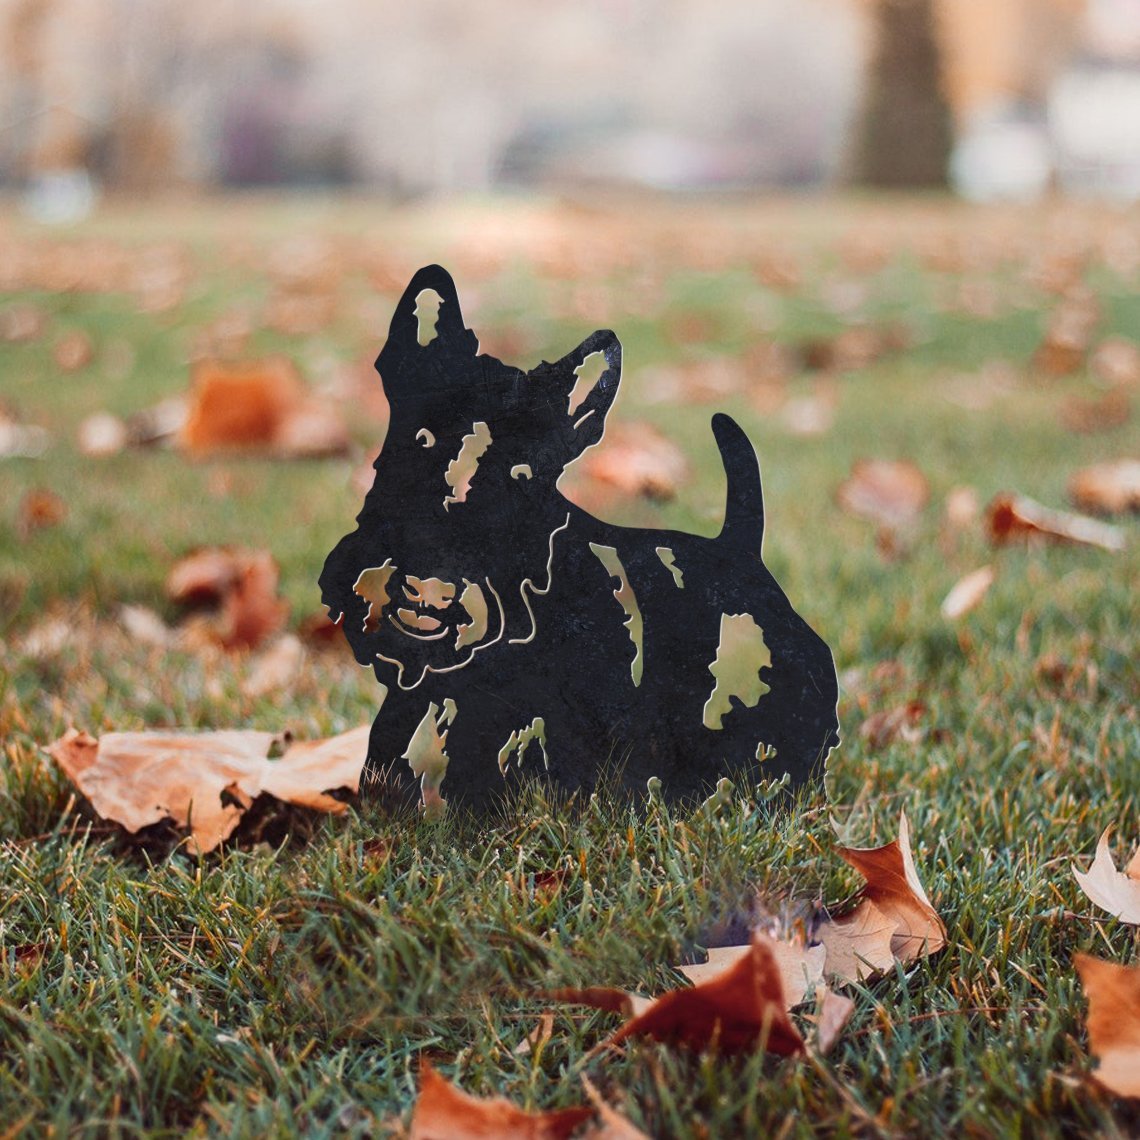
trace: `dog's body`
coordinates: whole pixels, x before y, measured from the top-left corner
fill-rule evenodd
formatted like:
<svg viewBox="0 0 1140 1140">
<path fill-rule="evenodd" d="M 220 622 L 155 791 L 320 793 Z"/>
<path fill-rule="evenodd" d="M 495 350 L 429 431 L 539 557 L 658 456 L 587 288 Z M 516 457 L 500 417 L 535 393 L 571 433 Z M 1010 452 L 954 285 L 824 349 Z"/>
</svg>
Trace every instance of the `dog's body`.
<svg viewBox="0 0 1140 1140">
<path fill-rule="evenodd" d="M 794 611 L 761 559 L 763 508 L 758 463 L 748 438 L 728 416 L 714 416 L 713 427 L 729 481 L 724 528 L 717 539 L 608 525 L 571 504 L 555 488 L 563 468 L 599 438 L 620 378 L 621 348 L 613 333 L 598 331 L 564 359 L 524 373 L 478 353 L 475 336 L 464 328 L 453 282 L 443 269 L 435 265 L 417 272 L 400 302 L 377 364 L 392 408 L 389 429 L 357 527 L 330 554 L 321 577 L 323 600 L 342 625 L 358 661 L 373 668 L 388 691 L 372 731 L 367 767 L 398 785 L 420 779 L 425 805 L 437 801 L 444 774 L 449 798 L 484 807 L 513 772 L 544 774 L 567 789 L 591 789 L 601 768 L 611 767 L 628 788 L 641 790 L 656 775 L 671 798 L 704 795 L 722 775 L 750 771 L 767 749 L 766 771 L 788 771 L 797 783 L 820 769 L 837 736 L 835 672 L 829 649 Z M 573 391 L 595 361 L 605 369 L 576 408 Z M 434 337 L 422 336 L 424 308 L 434 293 L 440 302 Z"/>
</svg>

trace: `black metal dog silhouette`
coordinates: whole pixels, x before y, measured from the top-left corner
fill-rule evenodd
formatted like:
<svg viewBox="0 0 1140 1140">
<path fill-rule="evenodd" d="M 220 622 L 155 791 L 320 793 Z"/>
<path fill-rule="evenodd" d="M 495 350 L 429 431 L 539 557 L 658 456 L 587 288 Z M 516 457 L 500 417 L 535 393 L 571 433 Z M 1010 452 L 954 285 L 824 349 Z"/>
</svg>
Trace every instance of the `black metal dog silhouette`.
<svg viewBox="0 0 1140 1140">
<path fill-rule="evenodd" d="M 565 499 L 555 487 L 563 468 L 599 439 L 621 375 L 621 345 L 612 331 L 597 331 L 561 360 L 525 372 L 479 353 L 476 335 L 464 326 L 454 284 L 445 269 L 431 265 L 415 274 L 396 309 L 387 341 L 376 362 L 391 409 L 388 431 L 357 526 L 329 555 L 320 579 L 323 600 L 363 666 L 372 667 L 387 691 L 371 732 L 367 773 L 411 792 L 418 784 L 425 806 L 439 805 L 441 780 L 448 797 L 483 808 L 518 771 L 546 776 L 569 790 L 594 788 L 600 769 L 612 769 L 628 789 L 642 791 L 655 775 L 670 799 L 705 795 L 723 775 L 788 772 L 796 784 L 819 772 L 838 738 L 836 677 L 830 649 L 796 613 L 762 561 L 763 505 L 758 459 L 745 433 L 725 414 L 711 420 L 729 484 L 723 528 L 717 538 L 616 526 L 598 520 Z"/>
</svg>

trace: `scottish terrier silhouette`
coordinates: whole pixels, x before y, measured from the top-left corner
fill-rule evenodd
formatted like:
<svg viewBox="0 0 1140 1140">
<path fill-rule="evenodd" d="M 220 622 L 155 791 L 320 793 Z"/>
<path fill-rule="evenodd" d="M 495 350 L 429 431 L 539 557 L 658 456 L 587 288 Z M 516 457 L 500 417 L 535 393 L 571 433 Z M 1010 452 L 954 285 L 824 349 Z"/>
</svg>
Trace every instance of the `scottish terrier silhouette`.
<svg viewBox="0 0 1140 1140">
<path fill-rule="evenodd" d="M 838 737 L 836 676 L 831 651 L 791 605 L 761 559 L 764 514 L 758 458 L 747 436 L 728 415 L 714 415 L 712 427 L 728 480 L 724 524 L 717 538 L 613 525 L 593 517 L 560 494 L 556 484 L 566 466 L 600 438 L 620 381 L 622 348 L 613 332 L 598 330 L 562 359 L 525 372 L 480 352 L 476 335 L 464 326 L 454 282 L 435 264 L 416 272 L 397 307 L 376 365 L 391 407 L 389 426 L 355 530 L 330 552 L 320 578 L 322 598 L 362 666 L 371 667 L 386 691 L 371 733 L 364 785 L 421 797 L 426 808 L 439 810 L 442 795 L 478 810 L 489 806 L 521 775 L 533 774 L 573 791 L 592 791 L 604 771 L 631 792 L 643 792 L 653 776 L 673 801 L 706 796 L 722 776 L 790 775 L 795 786 L 820 773 Z"/>
</svg>

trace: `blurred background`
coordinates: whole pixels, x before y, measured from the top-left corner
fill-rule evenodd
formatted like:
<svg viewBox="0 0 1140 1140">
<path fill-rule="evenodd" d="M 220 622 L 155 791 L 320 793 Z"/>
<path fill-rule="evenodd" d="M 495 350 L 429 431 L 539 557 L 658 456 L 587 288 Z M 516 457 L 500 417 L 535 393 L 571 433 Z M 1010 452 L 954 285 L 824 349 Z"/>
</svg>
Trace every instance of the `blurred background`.
<svg viewBox="0 0 1140 1140">
<path fill-rule="evenodd" d="M 43 218 L 67 218 L 89 209 L 95 194 L 194 187 L 359 186 L 403 196 L 512 187 L 813 188 L 844 185 L 952 187 L 970 198 L 1034 199 L 1057 189 L 1131 199 L 1140 193 L 1140 0 L 723 0 L 714 7 L 691 0 L 552 0 L 540 9 L 510 0 L 400 4 L 353 0 L 198 0 L 0 0 L 0 185 L 25 192 L 29 209 Z"/>
</svg>

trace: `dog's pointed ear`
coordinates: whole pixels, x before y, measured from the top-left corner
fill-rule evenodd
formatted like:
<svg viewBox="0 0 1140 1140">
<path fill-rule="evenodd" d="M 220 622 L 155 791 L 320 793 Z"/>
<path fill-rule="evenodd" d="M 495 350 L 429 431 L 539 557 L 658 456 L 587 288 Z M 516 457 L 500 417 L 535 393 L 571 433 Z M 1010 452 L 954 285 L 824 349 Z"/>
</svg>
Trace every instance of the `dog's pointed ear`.
<svg viewBox="0 0 1140 1140">
<path fill-rule="evenodd" d="M 397 306 L 391 322 L 388 339 L 377 361 L 377 368 L 382 371 L 394 356 L 416 359 L 436 356 L 442 353 L 474 356 L 478 350 L 478 342 L 474 333 L 465 327 L 454 282 L 449 273 L 439 265 L 430 265 L 419 270 L 412 278 Z"/>
<path fill-rule="evenodd" d="M 569 446 L 568 463 L 601 439 L 604 429 L 605 419 L 616 396 L 621 377 L 622 351 L 620 341 L 611 330 L 597 330 L 577 347 L 551 367 L 560 387 L 564 390 L 568 422 L 565 437 Z"/>
</svg>

